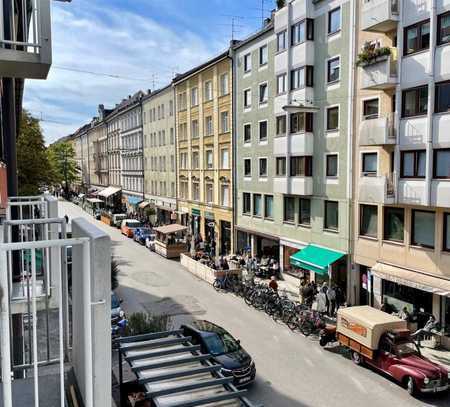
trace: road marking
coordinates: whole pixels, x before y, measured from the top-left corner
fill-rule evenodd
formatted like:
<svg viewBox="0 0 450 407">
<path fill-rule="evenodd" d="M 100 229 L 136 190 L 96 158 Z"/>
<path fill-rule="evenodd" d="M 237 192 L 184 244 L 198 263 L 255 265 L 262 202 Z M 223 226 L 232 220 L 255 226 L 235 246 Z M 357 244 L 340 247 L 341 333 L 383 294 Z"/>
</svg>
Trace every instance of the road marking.
<svg viewBox="0 0 450 407">
<path fill-rule="evenodd" d="M 352 376 L 350 376 L 350 378 L 355 385 L 361 392 L 366 394 L 368 393 L 366 389 L 361 382 Z"/>
</svg>

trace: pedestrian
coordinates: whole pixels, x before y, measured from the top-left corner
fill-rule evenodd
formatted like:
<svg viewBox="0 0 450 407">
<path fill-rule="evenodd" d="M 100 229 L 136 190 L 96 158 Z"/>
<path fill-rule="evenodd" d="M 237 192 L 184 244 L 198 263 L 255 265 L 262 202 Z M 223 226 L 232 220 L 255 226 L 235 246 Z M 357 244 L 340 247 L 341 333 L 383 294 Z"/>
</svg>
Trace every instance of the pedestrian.
<svg viewBox="0 0 450 407">
<path fill-rule="evenodd" d="M 269 287 L 276 292 L 277 292 L 278 288 L 278 284 L 276 280 L 276 277 L 274 276 L 272 276 L 269 283 Z"/>
<path fill-rule="evenodd" d="M 70 223 L 69 222 L 69 218 L 67 214 L 64 216 L 66 224 Z"/>
<path fill-rule="evenodd" d="M 418 346 L 421 347 L 421 340 L 425 335 L 429 335 L 434 333 L 437 329 L 438 322 L 436 320 L 434 316 L 435 315 L 430 315 L 430 316 L 424 327 L 411 334 L 411 338 L 416 339 L 417 337 Z"/>
<path fill-rule="evenodd" d="M 345 300 L 345 298 L 344 293 L 340 286 L 337 285 L 335 288 L 336 294 L 336 313 L 340 306 L 344 304 Z"/>
<path fill-rule="evenodd" d="M 332 286 L 328 289 L 326 293 L 328 301 L 328 315 L 331 317 L 333 317 L 335 313 L 336 307 L 336 292 L 334 284 L 333 286 Z"/>
<path fill-rule="evenodd" d="M 317 303 L 316 307 L 316 311 L 317 311 L 321 314 L 325 314 L 327 311 L 327 298 L 325 292 L 322 290 L 317 294 L 316 299 L 316 303 Z"/>
</svg>

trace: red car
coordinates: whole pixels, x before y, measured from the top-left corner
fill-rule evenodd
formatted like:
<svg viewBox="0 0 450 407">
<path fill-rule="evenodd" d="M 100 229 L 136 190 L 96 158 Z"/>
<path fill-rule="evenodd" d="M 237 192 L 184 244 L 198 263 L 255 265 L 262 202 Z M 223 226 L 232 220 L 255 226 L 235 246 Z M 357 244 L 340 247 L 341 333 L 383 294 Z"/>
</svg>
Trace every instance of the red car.
<svg viewBox="0 0 450 407">
<path fill-rule="evenodd" d="M 367 358 L 360 354 L 355 352 L 352 354 L 354 362 L 358 364 L 364 362 L 390 376 L 405 387 L 411 395 L 415 395 L 419 393 L 433 393 L 445 391 L 449 388 L 450 372 L 440 365 L 431 361 L 422 355 L 415 342 L 410 338 L 410 332 L 407 330 L 388 332 L 381 336 L 378 349 L 374 354 L 373 358 Z"/>
</svg>

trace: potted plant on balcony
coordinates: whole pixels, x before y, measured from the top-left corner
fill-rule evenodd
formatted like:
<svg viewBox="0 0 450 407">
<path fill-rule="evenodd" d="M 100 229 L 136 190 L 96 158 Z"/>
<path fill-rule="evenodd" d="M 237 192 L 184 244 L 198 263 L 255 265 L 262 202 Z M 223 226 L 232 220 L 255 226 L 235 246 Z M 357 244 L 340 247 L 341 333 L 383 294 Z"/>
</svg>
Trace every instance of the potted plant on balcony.
<svg viewBox="0 0 450 407">
<path fill-rule="evenodd" d="M 379 47 L 375 42 L 366 41 L 363 46 L 360 53 L 358 55 L 356 64 L 363 67 L 379 62 L 386 60 L 391 54 L 391 49 L 388 47 Z"/>
<path fill-rule="evenodd" d="M 279 9 L 283 8 L 286 4 L 286 0 L 276 0 L 277 9 Z"/>
</svg>

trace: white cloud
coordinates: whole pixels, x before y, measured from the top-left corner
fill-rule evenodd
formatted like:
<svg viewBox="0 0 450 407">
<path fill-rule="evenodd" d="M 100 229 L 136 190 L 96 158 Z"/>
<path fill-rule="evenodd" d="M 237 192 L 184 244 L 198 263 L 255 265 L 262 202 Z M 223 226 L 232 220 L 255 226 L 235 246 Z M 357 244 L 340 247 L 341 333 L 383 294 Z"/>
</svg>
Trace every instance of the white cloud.
<svg viewBox="0 0 450 407">
<path fill-rule="evenodd" d="M 222 43 L 202 38 L 190 31 L 177 32 L 171 27 L 163 26 L 152 19 L 124 10 L 99 8 L 90 1 L 81 0 L 76 2 L 54 5 L 52 21 L 53 53 L 53 66 L 46 81 L 26 81 L 24 106 L 38 117 L 42 114 L 44 121 L 42 125 L 47 142 L 51 142 L 60 137 L 66 135 L 87 122 L 96 114 L 98 104 L 103 103 L 107 107 L 113 106 L 121 100 L 139 89 L 145 90 L 152 87 L 152 74 L 157 76 L 156 88 L 168 84 L 174 71 L 182 72 L 209 58 L 221 49 Z M 57 69 L 58 66 L 91 71 L 109 73 L 143 80 L 116 79 Z"/>
</svg>

